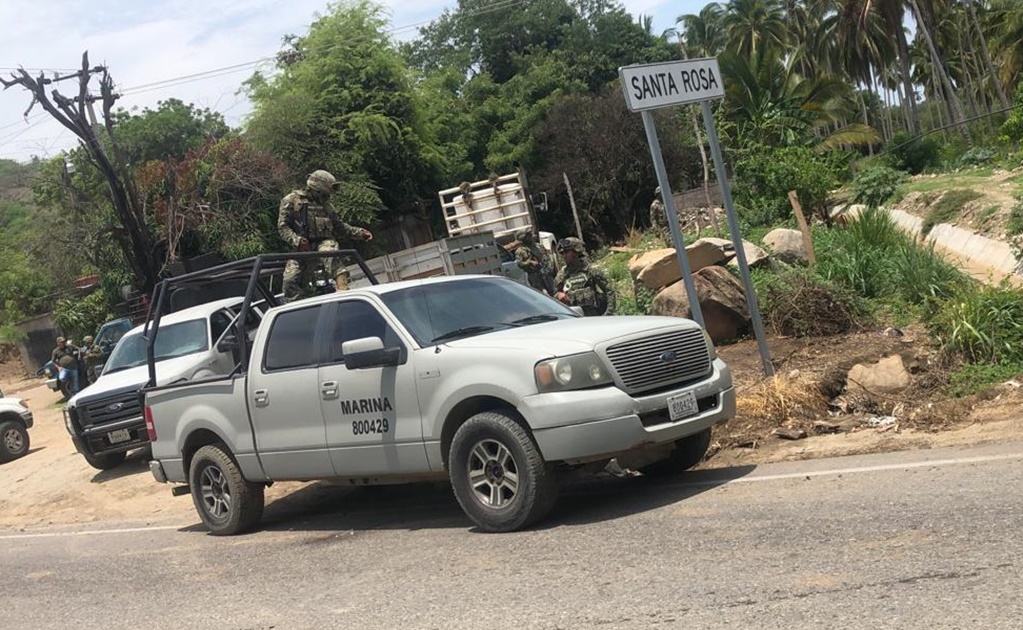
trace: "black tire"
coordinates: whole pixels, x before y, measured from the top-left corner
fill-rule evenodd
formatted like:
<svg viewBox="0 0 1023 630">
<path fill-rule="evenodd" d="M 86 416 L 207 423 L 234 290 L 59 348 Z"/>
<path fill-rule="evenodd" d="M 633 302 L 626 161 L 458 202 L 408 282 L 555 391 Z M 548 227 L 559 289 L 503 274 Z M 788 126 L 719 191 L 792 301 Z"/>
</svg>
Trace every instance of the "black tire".
<svg viewBox="0 0 1023 630">
<path fill-rule="evenodd" d="M 193 457 L 189 469 L 189 484 L 195 508 L 203 522 L 213 535 L 222 536 L 239 534 L 252 529 L 261 519 L 264 506 L 264 486 L 246 481 L 235 462 L 220 445 L 208 445 L 200 448 Z"/>
<path fill-rule="evenodd" d="M 698 433 L 681 439 L 675 442 L 675 448 L 667 458 L 642 469 L 642 473 L 650 475 L 672 475 L 679 474 L 691 468 L 700 462 L 708 451 L 711 441 L 711 427 Z"/>
<path fill-rule="evenodd" d="M 72 390 L 72 382 L 69 380 L 59 380 L 59 387 L 60 391 L 64 398 L 64 399 L 69 400 L 73 397 L 74 393 Z"/>
<path fill-rule="evenodd" d="M 463 510 L 481 530 L 488 532 L 505 532 L 520 529 L 536 522 L 548 514 L 556 502 L 560 490 L 556 465 L 545 462 L 527 430 L 505 411 L 490 411 L 476 414 L 459 427 L 454 436 L 449 453 L 448 463 L 454 494 Z M 471 476 L 470 468 L 477 474 Z"/>
<path fill-rule="evenodd" d="M 109 470 L 117 467 L 125 461 L 126 457 L 126 452 L 119 452 L 117 453 L 101 454 L 83 453 L 85 460 L 93 467 L 99 470 Z"/>
<path fill-rule="evenodd" d="M 24 424 L 18 421 L 13 421 L 0 422 L 0 462 L 7 462 L 22 457 L 28 452 L 30 444 L 27 430 Z"/>
</svg>

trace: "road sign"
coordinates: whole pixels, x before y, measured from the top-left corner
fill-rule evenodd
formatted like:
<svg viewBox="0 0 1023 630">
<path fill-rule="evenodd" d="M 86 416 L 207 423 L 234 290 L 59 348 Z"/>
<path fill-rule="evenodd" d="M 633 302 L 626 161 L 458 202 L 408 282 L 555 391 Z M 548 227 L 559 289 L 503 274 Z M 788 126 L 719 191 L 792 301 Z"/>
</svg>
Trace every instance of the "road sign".
<svg viewBox="0 0 1023 630">
<path fill-rule="evenodd" d="M 622 67 L 619 71 L 627 106 L 631 111 L 635 112 L 720 98 L 724 97 L 724 86 L 717 60 L 713 58 Z"/>
</svg>

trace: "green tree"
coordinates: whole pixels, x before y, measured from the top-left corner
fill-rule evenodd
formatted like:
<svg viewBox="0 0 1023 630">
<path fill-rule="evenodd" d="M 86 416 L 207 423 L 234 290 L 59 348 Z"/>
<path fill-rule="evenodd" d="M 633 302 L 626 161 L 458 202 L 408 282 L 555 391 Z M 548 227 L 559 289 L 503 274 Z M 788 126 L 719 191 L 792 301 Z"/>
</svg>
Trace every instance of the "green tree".
<svg viewBox="0 0 1023 630">
<path fill-rule="evenodd" d="M 117 138 L 130 163 L 137 166 L 152 160 L 180 159 L 210 139 L 220 139 L 230 132 L 221 114 L 205 109 L 200 109 L 174 98 L 160 101 L 155 109 L 147 108 L 136 114 L 122 109 L 115 113 L 115 121 Z"/>
</svg>

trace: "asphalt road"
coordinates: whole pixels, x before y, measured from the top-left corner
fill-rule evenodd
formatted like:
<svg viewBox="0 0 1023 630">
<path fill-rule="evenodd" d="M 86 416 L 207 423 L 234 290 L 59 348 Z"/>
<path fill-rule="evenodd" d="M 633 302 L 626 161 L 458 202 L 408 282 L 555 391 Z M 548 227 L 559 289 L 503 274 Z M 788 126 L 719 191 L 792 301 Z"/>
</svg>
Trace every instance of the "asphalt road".
<svg viewBox="0 0 1023 630">
<path fill-rule="evenodd" d="M 0 626 L 7 630 L 147 628 L 251 629 L 332 628 L 376 629 L 635 628 L 848 629 L 1023 628 L 1023 443 L 978 448 L 920 451 L 698 472 L 659 484 L 646 479 L 599 479 L 569 487 L 552 519 L 536 530 L 492 536 L 474 532 L 443 485 L 348 490 L 318 484 L 269 506 L 263 530 L 229 539 L 209 537 L 195 523 L 124 530 L 49 530 L 0 533 Z"/>
</svg>

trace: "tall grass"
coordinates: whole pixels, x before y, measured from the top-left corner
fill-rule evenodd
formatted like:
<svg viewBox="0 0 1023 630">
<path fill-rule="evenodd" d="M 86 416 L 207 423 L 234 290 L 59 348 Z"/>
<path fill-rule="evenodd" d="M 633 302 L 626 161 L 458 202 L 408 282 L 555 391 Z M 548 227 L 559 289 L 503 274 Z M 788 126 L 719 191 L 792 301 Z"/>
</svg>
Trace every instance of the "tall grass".
<svg viewBox="0 0 1023 630">
<path fill-rule="evenodd" d="M 968 361 L 975 363 L 1023 363 L 1023 292 L 1004 283 L 996 287 L 983 287 L 966 289 L 942 304 L 928 323 L 930 330 L 944 350 L 958 354 Z"/>
<path fill-rule="evenodd" d="M 815 247 L 818 253 L 818 272 L 825 278 L 866 298 L 885 301 L 900 300 L 910 304 L 922 304 L 933 298 L 946 298 L 956 293 L 969 282 L 966 276 L 934 251 L 933 245 L 923 245 L 901 232 L 889 215 L 882 210 L 867 209 L 844 230 L 823 230 L 815 238 Z"/>
</svg>

